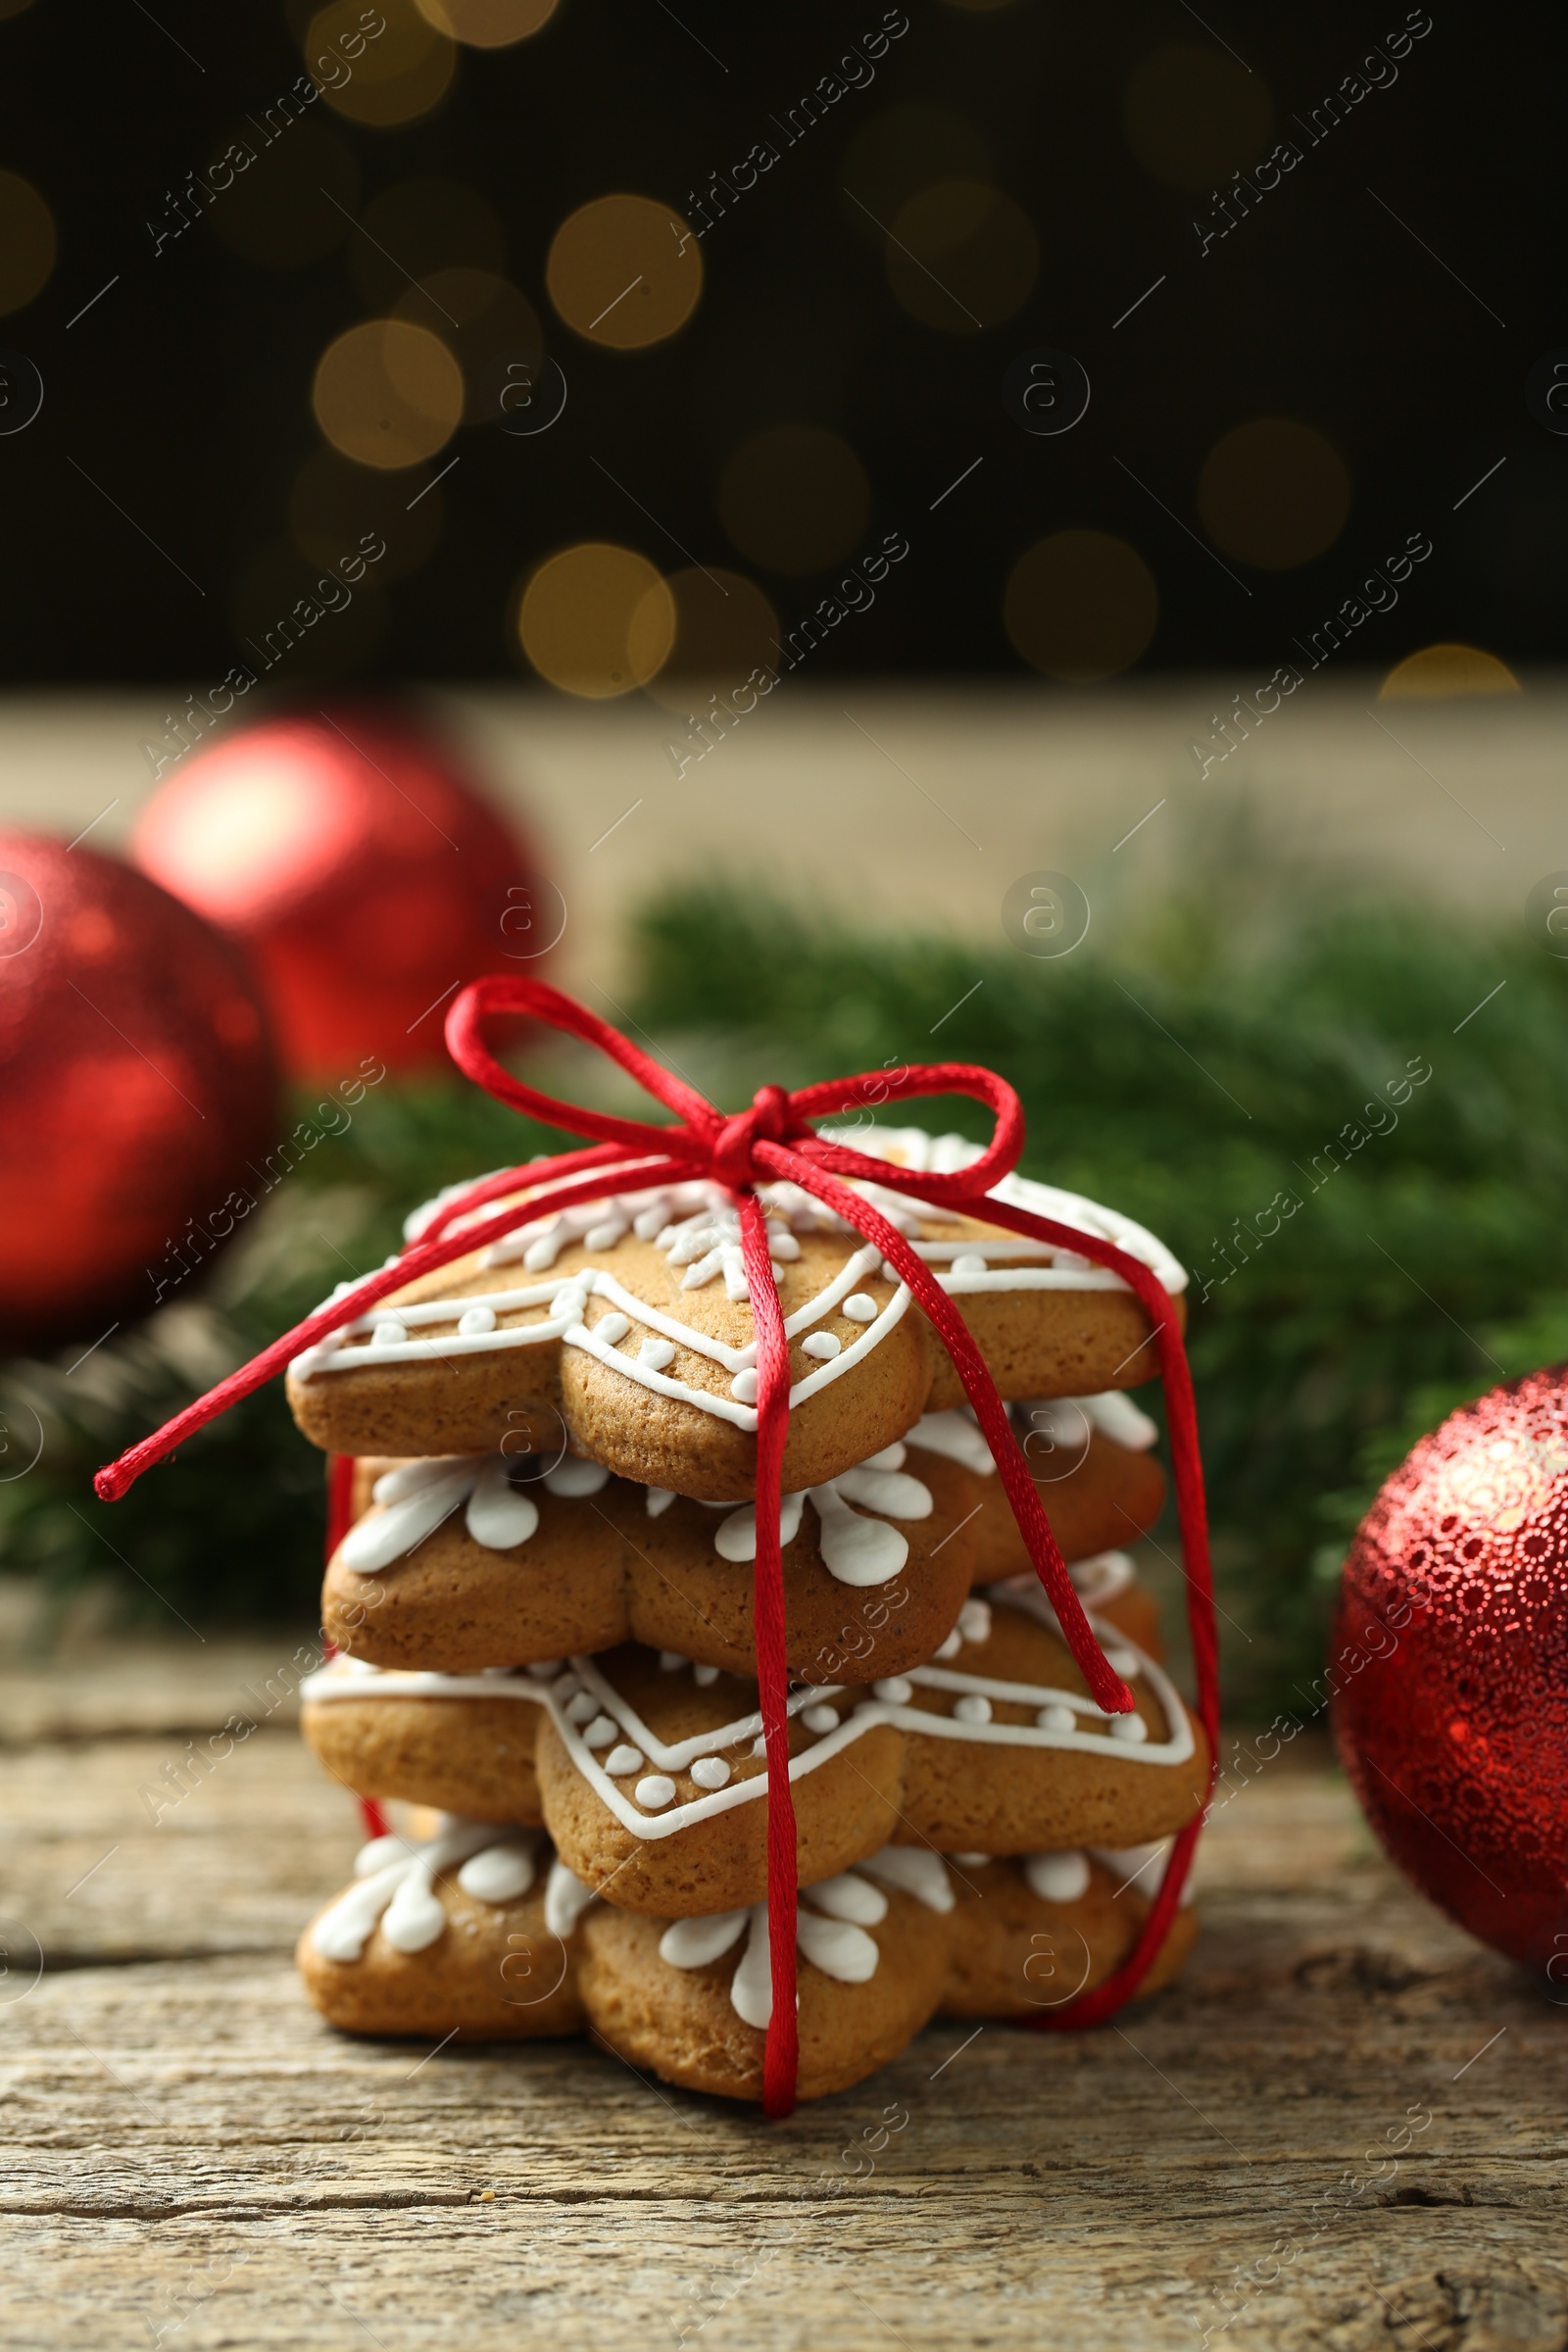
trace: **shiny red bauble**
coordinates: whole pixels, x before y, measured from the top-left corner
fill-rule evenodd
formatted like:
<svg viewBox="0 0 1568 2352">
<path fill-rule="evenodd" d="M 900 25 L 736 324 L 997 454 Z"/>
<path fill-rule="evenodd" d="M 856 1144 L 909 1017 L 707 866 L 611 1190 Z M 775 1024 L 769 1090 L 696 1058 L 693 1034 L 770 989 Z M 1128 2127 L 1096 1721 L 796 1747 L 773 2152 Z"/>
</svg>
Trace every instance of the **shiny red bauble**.
<svg viewBox="0 0 1568 2352">
<path fill-rule="evenodd" d="M 283 1067 L 301 1080 L 331 1083 L 374 1055 L 396 1072 L 446 1062 L 442 1019 L 456 989 L 487 971 L 532 971 L 563 926 L 560 900 L 538 881 L 529 850 L 457 768 L 447 748 L 401 712 L 340 706 L 261 722 L 194 754 L 162 783 L 137 820 L 131 854 L 144 870 L 243 945 L 259 975 Z"/>
<path fill-rule="evenodd" d="M 23 833 L 0 833 L 0 1349 L 100 1338 L 113 1322 L 140 1315 L 181 1292 L 238 1224 L 229 1196 L 238 1188 L 260 1189 L 247 1163 L 263 1160 L 281 1134 L 274 1064 L 253 981 L 234 947 L 142 874 L 90 849 Z"/>
<path fill-rule="evenodd" d="M 1348 1775 L 1380 1841 L 1417 1886 L 1472 1934 L 1543 1974 L 1568 1997 L 1568 1366 L 1534 1372 L 1452 1413 L 1388 1480 L 1359 1530 L 1345 1571 L 1330 1670 L 1336 1737 Z"/>
</svg>

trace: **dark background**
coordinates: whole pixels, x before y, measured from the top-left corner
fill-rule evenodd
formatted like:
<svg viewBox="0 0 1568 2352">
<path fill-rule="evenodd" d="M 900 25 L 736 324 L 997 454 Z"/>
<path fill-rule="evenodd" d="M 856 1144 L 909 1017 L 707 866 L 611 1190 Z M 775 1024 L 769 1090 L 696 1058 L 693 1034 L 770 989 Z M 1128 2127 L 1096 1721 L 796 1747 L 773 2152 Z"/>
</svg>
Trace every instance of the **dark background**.
<svg viewBox="0 0 1568 2352">
<path fill-rule="evenodd" d="M 593 196 L 635 189 L 684 209 L 688 190 L 730 165 L 882 15 L 877 2 L 747 9 L 565 0 L 540 34 L 508 50 L 464 50 L 444 103 L 408 126 L 382 131 L 311 110 L 351 162 L 353 210 L 397 182 L 430 173 L 480 189 L 505 227 L 507 273 L 537 310 L 571 388 L 562 423 L 532 440 L 466 426 L 424 561 L 387 588 L 378 631 L 319 630 L 316 660 L 385 677 L 510 678 L 521 667 L 510 619 L 517 581 L 554 547 L 601 535 L 676 566 L 675 538 L 701 563 L 743 568 L 714 505 L 719 468 L 746 434 L 779 420 L 826 425 L 850 440 L 872 481 L 871 538 L 898 527 L 922 551 L 919 571 L 819 650 L 822 668 L 1026 676 L 999 617 L 1003 585 L 1018 554 L 1045 531 L 1085 522 L 1128 538 L 1158 581 L 1161 618 L 1141 668 L 1243 664 L 1262 675 L 1405 534 L 1424 529 L 1444 551 L 1378 629 L 1379 660 L 1440 638 L 1473 640 L 1512 662 L 1555 658 L 1568 564 L 1567 445 L 1531 420 L 1522 387 L 1535 359 L 1565 342 L 1560 131 L 1565 39 L 1561 11 L 1435 8 L 1432 31 L 1239 231 L 1200 261 L 1192 221 L 1208 200 L 1159 183 L 1130 152 L 1121 115 L 1128 82 L 1152 49 L 1237 45 L 1271 94 L 1276 138 L 1405 19 L 1404 7 L 1234 10 L 1200 21 L 1177 1 L 1088 9 L 1022 0 L 988 13 L 909 0 L 910 31 L 704 243 L 705 293 L 673 340 L 626 356 L 592 348 L 559 321 L 544 291 L 544 258 L 561 220 Z M 59 262 L 40 296 L 0 322 L 0 343 L 34 360 L 47 389 L 37 423 L 0 442 L 0 674 L 13 681 L 213 679 L 238 655 L 235 612 L 290 573 L 289 490 L 318 441 L 309 390 L 323 346 L 374 308 L 354 273 L 350 223 L 322 258 L 280 270 L 241 259 L 206 218 L 154 260 L 147 228 L 183 178 L 299 74 L 305 13 L 274 4 L 76 8 L 42 0 L 0 25 L 1 159 L 46 196 L 60 230 Z M 1004 325 L 955 337 L 916 323 L 890 292 L 883 246 L 841 194 L 848 145 L 891 105 L 936 108 L 930 176 L 945 178 L 968 137 L 1035 225 L 1041 261 L 1032 296 Z M 1200 538 L 1194 492 L 1205 453 L 1228 427 L 1266 415 L 1293 415 L 1325 430 L 1349 466 L 1353 504 L 1338 543 L 1303 566 L 1234 582 L 1113 462 L 1119 457 Z M 1095 387 L 1084 423 L 1060 439 L 1028 439 L 1003 411 L 1000 379 L 1018 353 L 1048 343 L 1078 355 Z M 760 577 L 787 627 L 828 583 Z M 73 458 L 207 593 L 199 595 L 67 461 Z M 662 534 L 596 467 L 595 457 L 658 512 Z M 977 455 L 980 472 L 933 514 L 930 501 Z M 1168 283 L 1117 330 L 1111 323 L 1161 271 Z M 1454 502 L 1501 457 L 1503 471 L 1455 513 Z M 116 271 L 121 283 L 66 325 Z M 1374 202 L 1370 185 L 1433 253 Z"/>
</svg>

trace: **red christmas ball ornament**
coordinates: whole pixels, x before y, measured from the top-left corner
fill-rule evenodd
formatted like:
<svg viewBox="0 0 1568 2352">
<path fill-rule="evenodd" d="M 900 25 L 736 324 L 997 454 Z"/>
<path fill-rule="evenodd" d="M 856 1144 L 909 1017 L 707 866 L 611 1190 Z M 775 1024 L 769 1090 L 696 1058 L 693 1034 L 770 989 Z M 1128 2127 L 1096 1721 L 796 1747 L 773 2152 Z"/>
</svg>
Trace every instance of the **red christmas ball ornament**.
<svg viewBox="0 0 1568 2352">
<path fill-rule="evenodd" d="M 275 1067 L 254 984 L 236 948 L 143 875 L 110 858 L 35 835 L 0 831 L 0 1348 L 100 1337 L 107 1325 L 147 1312 L 204 1265 L 249 1211 L 235 1202 L 259 1190 L 246 1166 L 279 1140 Z"/>
<path fill-rule="evenodd" d="M 165 783 L 141 811 L 131 851 L 141 868 L 243 945 L 258 973 L 284 1068 L 302 1080 L 332 1082 L 376 1057 L 393 1071 L 444 1062 L 444 1005 L 459 986 L 486 972 L 529 969 L 564 928 L 561 896 L 540 881 L 529 850 L 456 767 L 446 747 L 402 715 L 348 706 L 264 721 L 203 752 Z"/>
<path fill-rule="evenodd" d="M 1344 1763 L 1371 1824 L 1392 1858 L 1424 1893 L 1478 1937 L 1557 1983 L 1568 1980 L 1568 1367 L 1553 1367 L 1508 1384 L 1451 1414 L 1388 1480 L 1359 1530 L 1344 1574 L 1331 1674 L 1335 1731 Z"/>
</svg>

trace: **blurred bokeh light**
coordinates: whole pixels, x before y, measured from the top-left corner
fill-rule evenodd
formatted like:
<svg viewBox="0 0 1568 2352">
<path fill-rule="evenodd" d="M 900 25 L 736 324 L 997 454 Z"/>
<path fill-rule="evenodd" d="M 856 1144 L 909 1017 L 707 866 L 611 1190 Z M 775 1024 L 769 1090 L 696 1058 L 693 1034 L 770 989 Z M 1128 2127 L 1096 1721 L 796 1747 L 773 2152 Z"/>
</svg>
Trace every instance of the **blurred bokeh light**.
<svg viewBox="0 0 1568 2352">
<path fill-rule="evenodd" d="M 1343 530 L 1350 506 L 1350 478 L 1343 460 L 1325 434 L 1313 427 L 1286 418 L 1261 418 L 1237 426 L 1217 440 L 1203 464 L 1198 490 L 1199 513 L 1213 541 L 1228 554 L 1260 569 L 1287 569 L 1307 562 L 1331 546 Z"/>
<path fill-rule="evenodd" d="M 719 514 L 726 532 L 741 554 L 763 569 L 787 576 L 805 576 L 823 569 L 852 554 L 864 534 L 870 511 L 870 486 L 860 460 L 843 437 L 816 426 L 792 424 L 769 427 L 744 442 L 725 466 L 718 492 Z"/>
<path fill-rule="evenodd" d="M 982 182 L 956 178 L 922 190 L 899 211 L 892 224 L 886 258 L 889 282 L 903 308 L 923 324 L 945 332 L 966 334 L 996 325 L 1014 316 L 1032 292 L 1038 270 L 1038 242 L 1027 217 L 1013 199 Z"/>
<path fill-rule="evenodd" d="M 1520 691 L 1519 681 L 1507 664 L 1492 654 L 1462 643 L 1437 643 L 1410 654 L 1394 666 L 1382 684 L 1379 699 L 1446 699 L 1468 695 L 1487 695 Z"/>
<path fill-rule="evenodd" d="M 374 577 L 380 584 L 409 575 L 427 560 L 440 538 L 445 514 L 442 488 L 426 466 L 394 472 L 354 464 L 329 445 L 315 449 L 296 472 L 288 500 L 289 528 L 295 544 L 312 564 L 331 565 L 356 549 L 363 535 L 373 532 L 385 542 L 386 554 L 376 562 Z"/>
<path fill-rule="evenodd" d="M 316 373 L 311 402 L 322 433 L 343 455 L 370 467 L 403 468 L 434 455 L 447 441 L 462 419 L 466 392 L 461 368 L 444 342 L 436 334 L 400 318 L 367 321 L 337 337 L 322 356 Z"/>
<path fill-rule="evenodd" d="M 554 13 L 558 0 L 417 0 L 418 8 L 431 24 L 454 40 L 478 48 L 506 47 L 540 30 Z"/>
<path fill-rule="evenodd" d="M 397 128 L 429 113 L 445 96 L 456 69 L 457 51 L 453 40 L 433 24 L 411 0 L 377 0 L 376 13 L 384 19 L 384 30 L 367 39 L 358 0 L 336 0 L 311 20 L 303 44 L 306 65 L 326 102 L 347 119 L 372 127 Z"/>
<path fill-rule="evenodd" d="M 551 684 L 587 699 L 615 698 L 651 681 L 668 657 L 675 638 L 676 611 L 673 596 L 657 567 L 634 550 L 593 541 L 563 550 L 540 564 L 524 585 L 518 608 L 517 633 L 528 661 Z"/>
<path fill-rule="evenodd" d="M 53 272 L 57 253 L 57 236 L 53 215 L 47 203 L 30 182 L 10 170 L 0 170 L 0 315 L 7 315 L 28 305 L 42 289 Z"/>
<path fill-rule="evenodd" d="M 1129 669 L 1146 649 L 1157 624 L 1159 605 L 1156 585 L 1145 562 L 1126 541 L 1098 529 L 1070 528 L 1038 541 L 1019 558 L 1007 582 L 1003 612 L 1008 635 L 1024 660 L 1046 674 L 1067 682 L 1093 684 Z"/>
<path fill-rule="evenodd" d="M 702 293 L 703 271 L 699 246 L 686 221 L 668 206 L 642 195 L 616 194 L 596 199 L 575 211 L 560 226 L 551 245 L 545 273 L 550 296 L 564 321 L 584 338 L 619 350 L 641 349 L 675 334 L 689 318 Z"/>
<path fill-rule="evenodd" d="M 1123 130 L 1135 158 L 1153 178 L 1184 192 L 1197 194 L 1214 187 L 1258 160 L 1273 134 L 1273 103 L 1262 77 L 1214 48 L 1177 42 L 1157 48 L 1140 62 L 1127 84 L 1122 109 Z"/>
<path fill-rule="evenodd" d="M 647 689 L 655 700 L 673 711 L 698 713 L 712 694 L 726 704 L 757 668 L 775 673 L 779 664 L 779 620 L 771 603 L 755 582 L 731 569 L 689 566 L 669 575 L 666 584 L 674 605 L 675 630 L 672 652 Z"/>
</svg>

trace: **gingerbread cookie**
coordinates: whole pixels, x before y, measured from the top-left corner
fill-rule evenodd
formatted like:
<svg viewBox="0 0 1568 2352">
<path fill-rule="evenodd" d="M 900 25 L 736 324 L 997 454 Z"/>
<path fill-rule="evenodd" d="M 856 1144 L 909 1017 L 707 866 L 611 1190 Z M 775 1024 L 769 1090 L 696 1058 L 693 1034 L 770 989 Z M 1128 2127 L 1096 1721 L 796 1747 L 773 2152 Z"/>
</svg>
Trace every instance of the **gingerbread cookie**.
<svg viewBox="0 0 1568 2352">
<path fill-rule="evenodd" d="M 608 1648 L 630 1640 L 741 1673 L 754 1670 L 754 1506 L 713 1506 L 612 1479 L 602 1466 L 569 1457 L 548 1472 L 534 1459 L 460 1456 L 400 1462 L 373 1478 L 372 1506 L 351 1529 L 327 1569 L 322 1601 L 322 1627 L 337 1648 L 372 1662 L 458 1674 Z M 946 1634 L 969 1586 L 980 1508 L 975 1475 L 948 1456 L 895 1446 L 833 1482 L 782 1500 L 781 1529 L 789 1666 L 801 1677 L 856 1681 L 920 1661 Z"/>
<path fill-rule="evenodd" d="M 667 1918 L 732 1910 L 761 1899 L 766 1881 L 766 1769 L 756 1683 L 630 1646 L 599 1658 L 574 1657 L 569 1672 L 551 1688 L 536 1753 L 542 1804 L 559 1849 L 576 1876 L 620 1906 Z M 801 1878 L 831 1877 L 888 1842 L 896 1826 L 902 1740 L 886 1724 L 868 1724 L 848 1756 L 840 1740 L 830 1753 L 824 1732 L 841 1724 L 837 1705 L 807 1688 L 789 1700 L 791 1768 Z"/>
<path fill-rule="evenodd" d="M 1129 1852 L 1069 1850 L 1000 1859 L 970 1852 L 949 1857 L 957 1904 L 957 1920 L 942 2013 L 950 2016 L 1022 2019 L 1066 2005 L 1115 1972 L 1130 1954 L 1149 1907 L 1142 1881 L 1131 1875 L 1143 1853 L 1163 1854 L 1160 1845 Z M 1140 1998 L 1156 1991 L 1178 1972 L 1196 1936 L 1196 1917 L 1185 1907 L 1179 1910 L 1140 1989 Z"/>
<path fill-rule="evenodd" d="M 302 1430 L 321 1446 L 346 1454 L 487 1453 L 554 1415 L 571 1446 L 628 1478 L 711 1501 L 755 1492 L 757 1346 L 735 1207 L 719 1186 L 698 1183 L 625 1194 L 526 1221 L 514 1234 L 407 1286 L 294 1361 L 288 1397 Z M 791 1355 L 791 1409 L 783 1471 L 786 1491 L 822 1485 L 899 1440 L 923 1411 L 962 1401 L 956 1375 L 891 1266 L 832 1212 L 793 1184 L 761 1189 Z M 1147 1317 L 1120 1279 L 1064 1252 L 869 1186 L 867 1192 L 956 1298 L 1004 1396 L 1076 1395 L 1149 1378 Z M 1151 1263 L 1173 1295 L 1187 1278 L 1152 1236 L 1078 1198 L 1029 1186 L 1035 1204 L 1107 1235 Z M 911 1129 L 887 1137 L 888 1154 L 949 1151 Z"/>
<path fill-rule="evenodd" d="M 864 1689 L 798 1687 L 789 1697 L 791 1772 L 802 1876 L 831 1876 L 888 1841 L 1001 1854 L 1160 1837 L 1186 1824 L 1207 1793 L 1204 1736 L 1156 1663 L 1098 1626 L 1139 1700 L 1134 1717 L 1106 1717 L 1090 1698 L 1043 1598 L 1011 1591 L 994 1602 L 972 1597 L 931 1662 Z M 456 1709 L 508 1703 L 536 1710 L 539 1805 L 556 1843 L 575 1875 L 621 1906 L 665 1917 L 727 1910 L 760 1899 L 765 1889 L 766 1767 L 755 1682 L 631 1645 L 603 1656 L 454 1685 L 435 1675 L 375 1674 L 340 1661 L 303 1686 L 308 1735 L 317 1738 L 318 1708 L 444 1700 Z M 465 1804 L 496 1801 L 486 1732 L 468 1733 L 455 1712 L 443 1755 L 441 1788 Z M 332 1747 L 334 1770 L 357 1787 L 352 1731 Z M 381 1792 L 427 1801 L 428 1788 L 412 1777 Z M 474 1772 L 471 1801 L 463 1776 Z"/>
<path fill-rule="evenodd" d="M 1009 1408 L 1019 1443 L 1065 1561 L 1125 1545 L 1154 1523 L 1164 1500 L 1165 1476 L 1150 1450 L 1158 1437 L 1156 1426 L 1118 1391 L 1101 1396 L 1018 1403 Z M 988 1584 L 1031 1567 L 1023 1538 L 998 1481 L 986 1494 L 977 1526 L 976 1584 Z M 909 1434 L 908 1444 L 947 1452 L 981 1478 L 996 1480 L 996 1465 L 971 1412 L 955 1410 L 925 1416 Z"/>
<path fill-rule="evenodd" d="M 1140 1386 L 1157 1373 L 1149 1321 L 1140 1302 L 1119 1277 L 1073 1251 L 1035 1242 L 976 1220 L 923 1209 L 914 1246 L 942 1274 L 1004 1399 L 1054 1398 Z M 1083 1197 L 1009 1173 L 989 1196 L 1111 1243 L 1154 1270 L 1183 1322 L 1186 1273 L 1163 1245 L 1135 1221 Z M 955 1136 L 935 1138 L 920 1129 L 826 1130 L 860 1152 L 920 1172 L 950 1174 L 974 1163 L 981 1149 Z M 929 1412 L 961 1406 L 966 1400 L 956 1370 L 933 1331 Z M 910 1212 L 909 1196 L 860 1186 L 896 1225 Z"/>
<path fill-rule="evenodd" d="M 760 2099 L 765 2031 L 773 2010 L 767 1910 L 762 1903 L 720 1914 L 662 1921 L 602 1906 L 583 1922 L 579 1981 L 591 2030 L 615 2054 L 683 2087 L 736 2099 Z M 954 1924 L 953 1894 L 939 1857 L 891 1851 L 801 1890 L 798 1909 L 799 2097 L 809 2100 L 848 2087 L 897 2056 L 935 2011 L 947 1981 Z"/>
<path fill-rule="evenodd" d="M 390 1836 L 372 1840 L 356 1859 L 356 1883 L 322 1912 L 301 1937 L 296 1957 L 309 1996 L 329 2023 L 353 2033 L 473 2039 L 531 2038 L 574 2034 L 582 2028 L 572 1936 L 582 1905 L 570 1889 L 558 1890 L 559 1865 L 544 1879 L 550 1850 L 535 1833 L 451 1819 L 431 1840 Z"/>
</svg>

